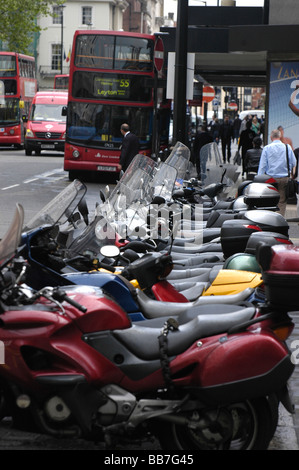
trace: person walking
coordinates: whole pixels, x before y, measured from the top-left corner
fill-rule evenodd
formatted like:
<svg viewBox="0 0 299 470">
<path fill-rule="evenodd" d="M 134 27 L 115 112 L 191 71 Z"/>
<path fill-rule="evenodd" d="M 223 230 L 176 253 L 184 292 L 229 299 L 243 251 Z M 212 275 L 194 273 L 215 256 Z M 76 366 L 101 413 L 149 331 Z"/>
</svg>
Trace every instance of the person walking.
<svg viewBox="0 0 299 470">
<path fill-rule="evenodd" d="M 196 165 L 197 173 L 198 178 L 201 179 L 205 174 L 205 167 L 204 162 L 200 162 L 200 151 L 203 146 L 209 143 L 213 143 L 213 138 L 207 130 L 206 126 L 202 125 L 200 128 L 200 131 L 196 134 L 193 145 L 193 149 L 194 161 Z"/>
<path fill-rule="evenodd" d="M 258 171 L 259 163 L 262 151 L 262 140 L 259 136 L 255 136 L 253 140 L 253 148 L 248 150 L 247 151 L 244 158 L 244 167 L 246 174 L 247 180 L 248 178 L 248 173 L 257 173 Z"/>
<path fill-rule="evenodd" d="M 222 124 L 220 125 L 219 134 L 221 140 L 222 150 L 223 162 L 226 163 L 226 150 L 227 152 L 227 159 L 228 163 L 230 162 L 231 154 L 231 141 L 233 138 L 233 127 L 229 119 L 229 115 L 226 115 Z"/>
<path fill-rule="evenodd" d="M 138 137 L 130 131 L 130 128 L 128 124 L 125 123 L 121 125 L 120 131 L 123 136 L 123 142 L 121 147 L 120 162 L 121 170 L 126 171 L 126 170 L 133 159 L 139 152 L 140 145 Z"/>
<path fill-rule="evenodd" d="M 251 123 L 251 128 L 256 135 L 259 135 L 260 133 L 260 124 L 258 120 L 257 116 L 253 116 Z"/>
<path fill-rule="evenodd" d="M 241 132 L 238 145 L 238 150 L 239 152 L 241 148 L 242 168 L 242 176 L 244 176 L 245 170 L 245 164 L 244 166 L 245 161 L 245 157 L 246 153 L 248 150 L 253 148 L 253 140 L 255 136 L 255 134 L 251 128 L 251 121 L 247 121 L 246 124 L 246 128 L 245 130 Z"/>
<path fill-rule="evenodd" d="M 261 156 L 258 170 L 258 174 L 266 174 L 272 177 L 277 181 L 280 198 L 278 205 L 281 215 L 285 215 L 287 201 L 286 194 L 286 188 L 288 180 L 288 170 L 289 170 L 289 174 L 293 176 L 296 166 L 296 159 L 293 151 L 290 145 L 281 142 L 281 133 L 277 128 L 271 132 L 270 138 L 272 142 L 264 147 Z M 287 152 L 288 150 L 289 165 L 289 169 L 287 167 Z"/>
<path fill-rule="evenodd" d="M 238 113 L 235 117 L 233 124 L 234 134 L 234 138 L 236 143 L 238 143 L 238 141 L 240 134 L 240 129 L 242 121 L 239 116 L 239 114 Z"/>
<path fill-rule="evenodd" d="M 218 146 L 219 140 L 219 134 L 220 124 L 218 119 L 217 116 L 213 116 L 212 120 L 209 125 L 210 129 L 210 133 L 213 139 L 213 141 L 217 143 Z"/>
</svg>

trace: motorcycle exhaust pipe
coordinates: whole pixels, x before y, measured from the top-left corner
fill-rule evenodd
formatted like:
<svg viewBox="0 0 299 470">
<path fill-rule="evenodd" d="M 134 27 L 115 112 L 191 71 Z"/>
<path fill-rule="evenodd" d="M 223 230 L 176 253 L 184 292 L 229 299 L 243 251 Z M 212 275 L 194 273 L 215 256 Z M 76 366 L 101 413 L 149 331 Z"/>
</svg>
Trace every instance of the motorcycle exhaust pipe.
<svg viewBox="0 0 299 470">
<path fill-rule="evenodd" d="M 32 406 L 31 410 L 35 420 L 38 426 L 48 434 L 57 437 L 75 437 L 77 438 L 81 436 L 81 431 L 78 426 L 74 426 L 71 428 L 59 430 L 56 430 L 47 425 L 41 411 Z M 21 394 L 16 397 L 16 405 L 21 409 L 25 409 L 30 407 L 31 403 L 31 398 L 25 394 Z"/>
<path fill-rule="evenodd" d="M 16 399 L 16 405 L 21 409 L 25 409 L 29 407 L 31 403 L 31 400 L 29 396 L 25 394 L 20 394 Z"/>
<path fill-rule="evenodd" d="M 200 421 L 195 422 L 189 419 L 182 416 L 175 415 L 169 414 L 165 414 L 167 415 L 162 415 L 158 417 L 158 419 L 174 423 L 183 426 L 188 426 L 189 428 L 196 429 L 205 430 L 208 425 L 209 424 L 205 420 L 201 419 Z"/>
</svg>

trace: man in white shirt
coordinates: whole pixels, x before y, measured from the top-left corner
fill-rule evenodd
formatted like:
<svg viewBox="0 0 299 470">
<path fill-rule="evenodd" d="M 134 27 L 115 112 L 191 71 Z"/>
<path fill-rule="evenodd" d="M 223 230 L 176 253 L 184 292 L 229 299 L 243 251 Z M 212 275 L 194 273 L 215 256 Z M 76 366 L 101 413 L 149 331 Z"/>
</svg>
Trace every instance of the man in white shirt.
<svg viewBox="0 0 299 470">
<path fill-rule="evenodd" d="M 296 158 L 290 145 L 281 142 L 281 132 L 277 129 L 272 131 L 270 137 L 272 142 L 264 147 L 261 156 L 258 170 L 258 174 L 266 174 L 276 179 L 278 184 L 278 190 L 280 194 L 280 198 L 278 206 L 279 207 L 279 211 L 284 217 L 287 203 L 285 191 L 287 185 L 288 177 L 287 159 L 286 149 L 288 150 L 289 166 L 289 174 L 293 176 L 296 165 Z"/>
</svg>

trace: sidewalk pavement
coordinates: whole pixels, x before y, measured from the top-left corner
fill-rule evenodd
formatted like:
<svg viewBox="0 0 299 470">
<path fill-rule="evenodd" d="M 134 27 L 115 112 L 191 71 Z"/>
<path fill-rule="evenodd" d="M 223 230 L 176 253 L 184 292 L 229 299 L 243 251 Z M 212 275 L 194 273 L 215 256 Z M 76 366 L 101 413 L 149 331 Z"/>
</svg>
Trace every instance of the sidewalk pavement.
<svg viewBox="0 0 299 470">
<path fill-rule="evenodd" d="M 291 397 L 294 407 L 294 414 L 288 413 L 282 405 L 280 405 L 279 412 L 279 423 L 275 434 L 269 446 L 269 450 L 299 450 L 299 361 L 288 384 Z M 285 217 L 289 224 L 289 237 L 295 245 L 299 246 L 299 221 L 293 220 L 299 218 L 299 208 L 294 204 L 288 204 Z M 293 319 L 295 326 L 292 334 L 288 342 L 290 349 L 294 348 L 298 349 L 299 341 L 299 304 L 298 307 L 298 312 L 292 312 L 290 315 Z M 239 172 L 238 181 L 242 181 L 241 175 L 242 171 L 241 167 L 235 167 L 237 172 Z M 233 151 L 231 155 L 235 155 Z"/>
</svg>

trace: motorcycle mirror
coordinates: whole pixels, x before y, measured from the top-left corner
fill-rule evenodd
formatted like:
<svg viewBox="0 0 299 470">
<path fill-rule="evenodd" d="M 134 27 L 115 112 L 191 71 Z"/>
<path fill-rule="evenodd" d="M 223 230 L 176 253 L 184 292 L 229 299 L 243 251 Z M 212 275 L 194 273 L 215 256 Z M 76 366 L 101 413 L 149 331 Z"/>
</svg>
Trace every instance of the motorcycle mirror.
<svg viewBox="0 0 299 470">
<path fill-rule="evenodd" d="M 134 250 L 128 249 L 123 251 L 122 257 L 126 258 L 129 262 L 132 262 L 138 259 L 139 259 L 139 257 L 137 253 Z"/>
<path fill-rule="evenodd" d="M 88 218 L 89 212 L 87 204 L 85 199 L 81 199 L 78 205 L 78 209 L 83 218 L 84 221 L 87 226 L 88 224 Z"/>
<path fill-rule="evenodd" d="M 156 204 L 158 205 L 165 204 L 165 199 L 161 196 L 155 196 L 151 202 L 151 204 Z"/>
<path fill-rule="evenodd" d="M 114 245 L 107 245 L 102 247 L 101 246 L 100 252 L 102 256 L 109 258 L 109 257 L 112 258 L 119 256 L 120 252 L 119 248 Z"/>
<path fill-rule="evenodd" d="M 104 192 L 101 190 L 99 192 L 101 201 L 104 202 L 105 202 L 106 199 L 105 196 Z"/>
</svg>

